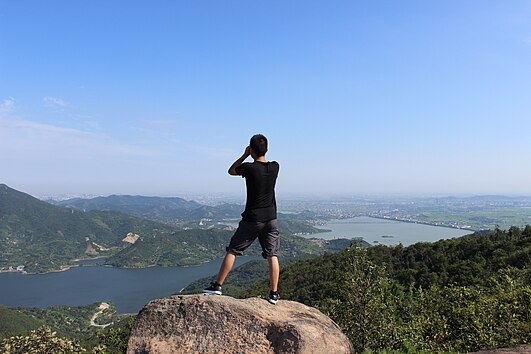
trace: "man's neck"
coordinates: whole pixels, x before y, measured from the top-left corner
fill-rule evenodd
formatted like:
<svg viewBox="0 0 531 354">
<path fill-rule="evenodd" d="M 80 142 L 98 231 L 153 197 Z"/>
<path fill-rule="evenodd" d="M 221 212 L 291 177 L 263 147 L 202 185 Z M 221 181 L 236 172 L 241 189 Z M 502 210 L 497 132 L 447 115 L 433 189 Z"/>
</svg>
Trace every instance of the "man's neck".
<svg viewBox="0 0 531 354">
<path fill-rule="evenodd" d="M 266 156 L 261 156 L 253 159 L 255 160 L 253 161 L 257 162 L 261 162 L 266 163 L 267 161 L 265 157 Z"/>
</svg>

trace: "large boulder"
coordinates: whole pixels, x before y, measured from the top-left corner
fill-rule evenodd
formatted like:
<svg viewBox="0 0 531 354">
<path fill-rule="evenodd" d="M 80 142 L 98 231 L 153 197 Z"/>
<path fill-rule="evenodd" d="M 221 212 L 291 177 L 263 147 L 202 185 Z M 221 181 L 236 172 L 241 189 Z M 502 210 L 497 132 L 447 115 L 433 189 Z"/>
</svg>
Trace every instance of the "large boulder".
<svg viewBox="0 0 531 354">
<path fill-rule="evenodd" d="M 223 296 L 200 294 L 202 295 L 175 296 L 151 301 L 141 310 L 134 324 L 128 344 L 128 353 L 228 353 L 313 353 L 317 354 L 328 353 L 352 353 L 352 344 L 332 320 L 317 310 L 296 302 L 282 300 L 273 305 L 261 298 L 252 298 L 241 300 Z"/>
</svg>

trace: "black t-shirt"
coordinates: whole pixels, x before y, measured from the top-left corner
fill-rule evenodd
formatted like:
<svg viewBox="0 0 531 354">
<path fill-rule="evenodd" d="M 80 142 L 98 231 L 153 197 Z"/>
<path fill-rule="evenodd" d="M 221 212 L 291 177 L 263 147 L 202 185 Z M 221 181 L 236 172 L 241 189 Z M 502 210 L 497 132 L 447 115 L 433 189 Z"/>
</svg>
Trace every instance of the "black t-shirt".
<svg viewBox="0 0 531 354">
<path fill-rule="evenodd" d="M 277 209 L 274 189 L 279 170 L 279 165 L 276 161 L 270 162 L 260 162 L 256 161 L 252 163 L 244 163 L 236 168 L 236 173 L 246 179 L 247 197 L 245 211 L 241 214 L 244 221 L 253 221 L 266 222 L 277 218 Z"/>
</svg>

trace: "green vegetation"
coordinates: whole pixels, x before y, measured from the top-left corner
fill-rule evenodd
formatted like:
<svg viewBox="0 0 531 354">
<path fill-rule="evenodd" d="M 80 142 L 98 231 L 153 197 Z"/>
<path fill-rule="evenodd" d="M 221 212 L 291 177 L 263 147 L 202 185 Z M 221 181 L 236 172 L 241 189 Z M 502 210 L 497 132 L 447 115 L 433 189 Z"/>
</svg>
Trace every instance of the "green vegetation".
<svg viewBox="0 0 531 354">
<path fill-rule="evenodd" d="M 282 218 L 278 220 L 279 229 L 284 236 L 284 234 L 297 235 L 307 235 L 326 232 L 328 232 L 331 230 L 317 228 L 306 222 L 298 220 L 293 220 Z"/>
<path fill-rule="evenodd" d="M 85 237 L 107 248 L 117 248 L 106 253 L 113 253 L 122 247 L 121 240 L 129 231 L 145 236 L 157 235 L 172 232 L 176 229 L 164 224 L 141 219 L 114 212 L 83 212 L 50 205 L 26 194 L 12 189 L 4 185 L 0 185 L 0 252 L 2 256 L 0 260 L 0 269 L 12 266 L 25 265 L 25 271 L 37 273 L 60 269 L 73 264 L 73 260 L 77 258 L 86 257 L 84 253 L 86 248 Z"/>
<path fill-rule="evenodd" d="M 25 335 L 19 335 L 6 338 L 0 341 L 0 352 L 7 354 L 24 354 L 28 353 L 39 354 L 76 354 L 80 353 L 105 354 L 121 354 L 126 352 L 127 348 L 127 343 L 133 323 L 134 317 L 130 317 L 127 321 L 123 322 L 118 326 L 114 326 L 103 331 L 99 331 L 92 335 L 81 339 L 58 336 L 49 326 L 43 326 L 31 331 Z"/>
<path fill-rule="evenodd" d="M 44 326 L 32 331 L 28 336 L 17 336 L 5 339 L 0 343 L 0 348 L 4 354 L 19 354 L 26 353 L 45 354 L 49 353 L 60 354 L 70 354 L 85 353 L 86 351 L 77 341 L 59 337 L 49 328 Z M 101 351 L 95 350 L 94 354 Z"/>
<path fill-rule="evenodd" d="M 44 320 L 36 318 L 18 309 L 10 308 L 0 305 L 0 340 L 7 337 L 14 336 L 27 333 L 32 330 L 34 330 L 43 325 L 44 325 Z"/>
<path fill-rule="evenodd" d="M 223 293 L 226 295 L 239 298 L 245 297 L 248 288 L 260 282 L 264 279 L 268 278 L 268 267 L 265 259 L 250 261 L 232 270 L 229 274 L 223 287 Z M 309 241 L 319 246 L 318 253 L 299 253 L 292 257 L 286 256 L 280 258 L 281 267 L 284 268 L 302 259 L 309 259 L 325 252 L 338 252 L 352 246 L 359 247 L 369 247 L 370 245 L 364 241 L 358 240 L 337 239 L 331 240 L 311 239 Z M 187 294 L 198 293 L 212 282 L 216 280 L 216 275 L 199 279 L 191 283 L 184 288 L 180 294 Z M 253 247 L 257 253 L 260 251 L 258 245 Z M 282 240 L 282 247 L 284 247 L 284 240 Z"/>
<path fill-rule="evenodd" d="M 194 265 L 221 257 L 225 254 L 225 249 L 233 232 L 215 229 L 191 229 L 175 232 L 169 235 L 163 234 L 147 237 L 107 259 L 106 263 L 113 266 L 126 267 L 169 266 L 177 265 L 181 266 Z M 344 239 L 329 240 L 311 239 L 293 235 L 282 235 L 281 257 L 299 257 L 307 255 L 318 255 L 334 249 L 347 247 L 353 241 Z M 246 251 L 247 255 L 261 256 L 260 244 L 256 242 Z"/>
<path fill-rule="evenodd" d="M 158 220 L 171 217 L 181 217 L 186 213 L 201 206 L 198 202 L 189 201 L 176 197 L 155 197 L 122 195 L 112 195 L 104 197 L 98 197 L 90 199 L 76 198 L 52 203 L 56 205 L 87 211 L 97 210 L 100 211 L 116 211 L 126 214 L 154 220 Z"/>
<path fill-rule="evenodd" d="M 146 267 L 151 266 L 194 265 L 211 260 L 219 256 L 221 250 L 225 245 L 229 232 L 215 229 L 208 230 L 193 229 L 180 231 L 167 235 L 153 235 L 149 237 L 145 237 L 129 247 L 120 251 L 115 255 L 107 259 L 106 263 L 110 265 L 121 267 Z"/>
<path fill-rule="evenodd" d="M 259 260 L 252 260 L 232 270 L 229 274 L 223 286 L 223 294 L 229 296 L 240 298 L 244 298 L 246 294 L 247 288 L 259 283 L 268 278 L 268 267 L 267 262 L 264 258 Z M 186 286 L 179 294 L 195 294 L 199 293 L 212 282 L 216 280 L 216 275 L 212 275 L 212 276 L 199 279 Z M 285 267 L 301 259 L 302 258 L 281 258 L 281 267 Z"/>
<path fill-rule="evenodd" d="M 72 338 L 82 338 L 94 334 L 98 328 L 90 325 L 90 320 L 95 313 L 99 311 L 98 307 L 101 303 L 94 303 L 84 306 L 53 306 L 45 308 L 11 308 L 0 306 L 0 338 L 5 336 L 26 334 L 30 331 L 44 325 L 49 327 L 61 336 L 66 336 Z M 110 307 L 103 312 L 96 320 L 96 324 L 104 324 L 112 322 L 118 324 L 128 319 L 130 315 L 123 315 L 117 314 L 114 306 L 110 303 Z"/>
<path fill-rule="evenodd" d="M 390 350 L 469 351 L 501 345 L 529 343 L 531 338 L 531 227 L 527 226 L 524 230 L 514 227 L 507 231 L 497 230 L 434 243 L 420 243 L 407 247 L 392 247 L 380 246 L 363 249 L 353 249 L 297 262 L 282 270 L 280 283 L 283 298 L 301 302 L 320 309 L 336 321 L 353 342 L 357 352 Z M 267 281 L 247 289 L 242 295 L 255 296 L 268 292 Z"/>
<path fill-rule="evenodd" d="M 100 330 L 87 337 L 82 338 L 80 341 L 84 348 L 92 348 L 92 350 L 102 348 L 104 353 L 109 354 L 119 354 L 126 353 L 128 340 L 134 323 L 135 317 L 134 315 L 127 315 L 123 320 L 103 330 Z"/>
<path fill-rule="evenodd" d="M 77 345 L 79 350 L 83 352 L 83 348 L 108 353 L 124 353 L 129 335 L 135 316 L 130 314 L 117 314 L 112 303 L 95 322 L 100 324 L 113 322 L 111 326 L 101 329 L 90 325 L 90 320 L 95 313 L 99 311 L 98 307 L 101 303 L 95 303 L 89 305 L 76 307 L 68 306 L 56 306 L 45 308 L 8 308 L 0 305 L 0 340 L 11 337 L 0 346 L 0 351 L 15 353 L 25 353 L 39 341 L 46 347 L 55 343 L 62 343 L 66 345 Z M 48 347 L 58 351 L 59 347 Z"/>
<path fill-rule="evenodd" d="M 112 195 L 105 197 L 99 197 L 88 199 L 77 198 L 51 203 L 58 205 L 79 210 L 88 211 L 96 210 L 101 211 L 114 211 L 155 221 L 162 222 L 173 225 L 183 226 L 190 222 L 196 223 L 202 219 L 211 219 L 218 220 L 239 218 L 244 207 L 241 205 L 227 203 L 214 206 L 202 205 L 194 201 L 189 201 L 176 197 L 155 197 L 120 195 Z"/>
</svg>

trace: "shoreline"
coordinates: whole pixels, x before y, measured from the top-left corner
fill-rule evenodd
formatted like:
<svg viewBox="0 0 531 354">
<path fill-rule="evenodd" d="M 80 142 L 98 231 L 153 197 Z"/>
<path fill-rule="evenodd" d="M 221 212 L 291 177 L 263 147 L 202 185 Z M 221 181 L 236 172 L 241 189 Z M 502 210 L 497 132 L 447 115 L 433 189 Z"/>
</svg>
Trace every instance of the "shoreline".
<svg viewBox="0 0 531 354">
<path fill-rule="evenodd" d="M 223 257 L 215 257 L 215 258 L 208 260 L 203 261 L 196 264 L 180 265 L 176 264 L 176 265 L 163 266 L 155 264 L 139 267 L 116 266 L 107 264 L 84 265 L 76 264 L 65 266 L 60 269 L 51 270 L 44 272 L 38 272 L 38 273 L 22 271 L 0 271 L 0 274 L 5 273 L 20 273 L 24 275 L 43 275 L 47 274 L 54 273 L 64 272 L 73 268 L 80 267 L 91 267 L 95 266 L 106 267 L 111 267 L 121 269 L 145 269 L 157 267 L 166 268 L 174 267 L 185 268 L 189 268 L 198 267 L 210 262 L 214 261 L 217 259 L 223 259 Z M 99 258 L 107 258 L 106 257 L 89 258 L 83 260 L 91 260 Z M 249 255 L 247 256 L 239 256 L 242 257 L 254 257 Z M 84 259 L 78 259 L 79 261 Z"/>
<path fill-rule="evenodd" d="M 423 221 L 394 218 L 389 217 L 377 216 L 365 215 L 370 218 L 379 219 L 393 221 L 408 223 L 418 224 L 444 228 L 454 229 L 466 231 L 470 231 L 472 233 L 480 230 L 473 229 L 470 227 L 464 227 L 448 225 L 438 225 L 433 222 Z"/>
<path fill-rule="evenodd" d="M 471 233 L 484 230 L 482 229 L 474 229 L 470 227 L 462 227 L 458 226 L 446 225 L 435 224 L 434 222 L 413 220 L 396 218 L 382 216 L 366 215 L 358 215 L 350 217 L 342 218 L 337 218 L 328 220 L 323 226 L 334 222 L 335 221 L 342 221 L 354 219 L 360 217 L 366 217 L 374 219 L 378 219 L 390 221 L 400 222 L 407 223 L 424 225 L 443 228 L 466 231 L 470 231 Z M 319 232 L 320 234 L 325 232 Z"/>
<path fill-rule="evenodd" d="M 26 275 L 41 275 L 53 273 L 63 272 L 71 269 L 74 268 L 82 266 L 92 266 L 90 265 L 70 264 L 72 265 L 65 265 L 60 267 L 62 268 L 56 269 L 48 270 L 44 272 L 30 272 L 23 270 L 24 271 L 12 270 L 8 270 L 0 271 L 0 274 L 5 273 L 20 273 Z M 109 256 L 98 256 L 100 257 L 88 258 L 77 258 L 70 261 L 75 262 L 76 262 L 88 260 L 92 260 L 104 258 L 106 258 Z"/>
</svg>

